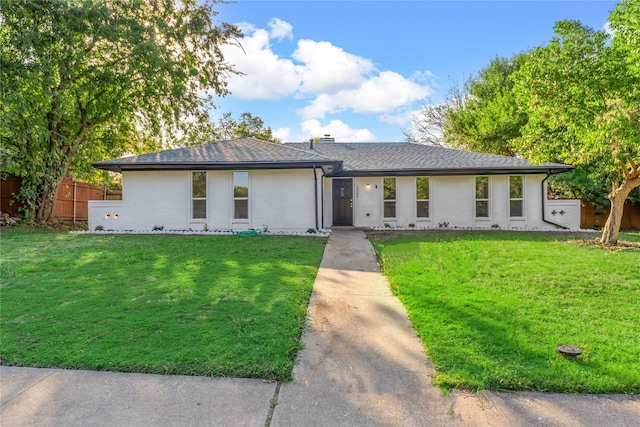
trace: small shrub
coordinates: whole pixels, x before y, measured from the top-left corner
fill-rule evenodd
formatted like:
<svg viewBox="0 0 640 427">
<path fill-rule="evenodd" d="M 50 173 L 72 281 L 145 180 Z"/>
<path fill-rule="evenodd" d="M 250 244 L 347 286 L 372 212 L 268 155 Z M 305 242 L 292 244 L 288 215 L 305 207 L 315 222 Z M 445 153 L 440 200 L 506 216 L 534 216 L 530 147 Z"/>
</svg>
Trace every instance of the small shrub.
<svg viewBox="0 0 640 427">
<path fill-rule="evenodd" d="M 315 234 L 317 232 L 316 229 L 312 228 L 309 228 L 307 231 L 307 233 L 311 234 Z"/>
<path fill-rule="evenodd" d="M 496 224 L 492 224 L 491 228 L 498 229 L 500 229 L 500 225 Z"/>
<path fill-rule="evenodd" d="M 209 230 L 208 224 L 206 222 L 203 226 L 203 230 L 204 232 L 208 232 Z"/>
<path fill-rule="evenodd" d="M 391 228 L 391 225 L 388 223 L 384 223 L 385 228 Z"/>
<path fill-rule="evenodd" d="M 269 229 L 268 225 L 264 224 L 262 229 L 264 233 L 266 233 L 270 230 Z"/>
<path fill-rule="evenodd" d="M 440 222 L 442 223 L 438 223 L 438 227 L 441 228 L 448 228 L 449 224 L 449 222 Z"/>
<path fill-rule="evenodd" d="M 409 226 L 407 227 L 411 228 L 415 228 L 415 224 L 413 223 L 411 223 L 407 225 Z"/>
<path fill-rule="evenodd" d="M 162 226 L 154 225 L 154 228 L 153 226 L 152 231 L 163 231 L 164 229 L 164 227 Z"/>
<path fill-rule="evenodd" d="M 101 225 L 97 225 L 94 230 L 97 231 L 103 231 L 104 229 L 105 228 Z"/>
</svg>

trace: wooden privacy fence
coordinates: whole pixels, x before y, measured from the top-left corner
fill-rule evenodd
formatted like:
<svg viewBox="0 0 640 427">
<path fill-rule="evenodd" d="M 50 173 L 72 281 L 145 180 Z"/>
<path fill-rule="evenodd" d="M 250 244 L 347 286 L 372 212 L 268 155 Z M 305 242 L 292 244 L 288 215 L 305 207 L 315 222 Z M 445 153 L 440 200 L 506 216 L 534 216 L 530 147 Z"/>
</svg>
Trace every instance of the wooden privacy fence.
<svg viewBox="0 0 640 427">
<path fill-rule="evenodd" d="M 65 180 L 60 187 L 56 197 L 54 210 L 54 214 L 60 221 L 88 221 L 88 200 L 103 200 L 105 196 L 104 186 L 93 186 L 88 184 Z"/>
<path fill-rule="evenodd" d="M 602 209 L 593 206 L 587 205 L 581 207 L 581 212 L 580 225 L 582 229 L 599 229 L 604 227 L 610 212 L 610 208 Z M 626 230 L 635 230 L 640 229 L 640 204 L 632 204 L 628 202 L 625 203 L 623 215 L 621 223 L 621 229 Z"/>
<path fill-rule="evenodd" d="M 5 179 L 0 179 L 0 211 L 4 213 L 14 214 L 18 212 L 20 205 L 16 202 L 11 203 L 14 199 L 14 197 L 20 190 L 21 178 L 13 176 L 10 176 Z"/>
<path fill-rule="evenodd" d="M 57 194 L 54 209 L 54 215 L 61 221 L 88 221 L 88 200 L 103 200 L 105 197 L 105 190 L 103 186 L 93 186 L 89 184 L 77 182 L 70 179 L 64 179 Z M 21 181 L 20 177 L 11 176 L 4 179 L 0 180 L 0 211 L 11 214 L 15 214 L 19 212 L 20 204 L 14 200 L 15 195 L 20 191 L 20 185 Z"/>
</svg>

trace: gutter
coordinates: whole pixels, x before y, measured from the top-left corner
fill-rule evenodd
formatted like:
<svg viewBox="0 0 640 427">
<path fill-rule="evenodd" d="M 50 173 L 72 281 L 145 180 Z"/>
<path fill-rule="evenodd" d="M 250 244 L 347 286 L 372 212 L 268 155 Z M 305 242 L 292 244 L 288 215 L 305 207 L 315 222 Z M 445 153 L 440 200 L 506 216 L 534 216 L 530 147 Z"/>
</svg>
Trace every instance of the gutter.
<svg viewBox="0 0 640 427">
<path fill-rule="evenodd" d="M 574 168 L 567 166 L 565 170 L 560 164 L 561 170 L 550 170 L 544 167 L 535 167 L 505 168 L 501 169 L 497 168 L 470 168 L 448 169 L 402 169 L 354 170 L 348 170 L 342 169 L 328 174 L 329 177 L 358 177 L 403 176 L 448 176 L 471 175 L 518 175 L 547 173 L 556 174 L 569 171 Z"/>
<path fill-rule="evenodd" d="M 547 220 L 545 216 L 547 195 L 545 191 L 545 183 L 549 177 L 555 174 L 561 173 L 566 171 L 556 172 L 551 171 L 553 170 L 548 170 L 547 175 L 541 182 L 542 214 L 542 218 L 543 222 L 559 227 L 565 230 L 569 230 L 569 227 L 564 226 Z"/>
</svg>

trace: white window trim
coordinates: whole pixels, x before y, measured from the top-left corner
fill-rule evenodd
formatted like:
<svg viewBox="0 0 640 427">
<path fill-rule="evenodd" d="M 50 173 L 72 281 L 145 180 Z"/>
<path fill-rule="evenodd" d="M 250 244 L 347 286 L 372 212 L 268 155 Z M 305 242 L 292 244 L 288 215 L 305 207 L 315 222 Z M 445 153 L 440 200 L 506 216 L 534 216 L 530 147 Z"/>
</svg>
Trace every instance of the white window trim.
<svg viewBox="0 0 640 427">
<path fill-rule="evenodd" d="M 414 200 L 415 217 L 416 221 L 431 221 L 432 216 L 431 205 L 431 177 L 427 176 L 428 177 L 416 176 L 414 180 L 414 192 L 415 202 Z M 428 182 L 429 194 L 429 199 L 417 199 L 417 184 L 418 178 L 427 178 Z M 417 202 L 426 200 L 428 208 L 428 217 L 418 217 L 417 213 Z"/>
<path fill-rule="evenodd" d="M 189 210 L 190 222 L 195 223 L 206 223 L 208 219 L 209 215 L 209 208 L 208 203 L 209 189 L 208 174 L 206 170 L 192 170 L 189 174 L 189 192 L 191 193 L 190 200 L 190 208 Z M 200 197 L 196 198 L 193 197 L 193 173 L 202 171 L 205 175 L 205 185 L 206 193 L 204 198 Z M 193 206 L 195 200 L 205 200 L 205 218 L 194 218 L 194 210 Z"/>
<path fill-rule="evenodd" d="M 398 182 L 397 177 L 383 177 L 381 186 L 382 190 L 382 217 L 384 221 L 397 221 L 398 215 L 398 202 L 397 198 L 398 194 Z M 395 199 L 384 199 L 384 179 L 394 179 L 395 185 Z M 394 213 L 395 211 L 395 217 L 385 217 L 385 202 L 394 202 L 395 206 Z"/>
<path fill-rule="evenodd" d="M 231 174 L 231 218 L 233 224 L 249 224 L 251 216 L 251 204 L 250 200 L 251 192 L 251 188 L 250 181 L 251 183 L 250 175 L 248 170 L 233 170 Z M 248 197 L 235 197 L 234 191 L 235 187 L 234 176 L 236 172 L 247 172 L 247 181 Z M 247 200 L 247 218 L 235 218 L 235 200 Z"/>
<path fill-rule="evenodd" d="M 474 219 L 477 221 L 489 221 L 491 218 L 491 196 L 492 192 L 491 187 L 491 177 L 488 175 L 478 175 L 474 176 L 473 183 L 473 192 L 474 198 L 473 205 Z M 477 178 L 482 177 L 487 177 L 487 185 L 488 197 L 485 199 L 479 199 L 476 197 L 477 189 Z M 479 217 L 477 214 L 477 201 L 487 201 L 487 216 Z"/>
<path fill-rule="evenodd" d="M 509 218 L 512 220 L 521 220 L 525 218 L 525 187 L 526 189 L 525 182 L 525 175 L 509 175 L 508 182 L 508 206 Z M 522 188 L 521 190 L 522 194 L 522 198 L 512 198 L 510 192 L 511 186 L 510 181 L 512 176 L 518 176 L 522 178 Z M 511 216 L 511 200 L 522 200 L 522 216 Z"/>
</svg>

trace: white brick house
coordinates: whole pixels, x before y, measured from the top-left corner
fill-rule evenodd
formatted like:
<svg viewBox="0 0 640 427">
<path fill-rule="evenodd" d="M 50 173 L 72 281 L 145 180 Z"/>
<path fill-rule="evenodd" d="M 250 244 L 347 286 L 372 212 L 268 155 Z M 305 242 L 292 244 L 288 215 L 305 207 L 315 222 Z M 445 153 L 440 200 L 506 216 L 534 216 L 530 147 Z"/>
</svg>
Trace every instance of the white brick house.
<svg viewBox="0 0 640 427">
<path fill-rule="evenodd" d="M 267 228 L 272 231 L 304 231 L 335 226 L 436 228 L 440 227 L 522 229 L 554 229 L 559 225 L 572 229 L 579 229 L 579 201 L 551 201 L 546 198 L 546 177 L 570 170 L 571 166 L 556 164 L 533 165 L 523 159 L 462 151 L 408 143 L 362 143 L 274 144 L 250 137 L 94 163 L 94 167 L 123 173 L 123 199 L 118 201 L 91 201 L 89 208 L 89 229 L 100 227 L 106 230 L 144 232 L 161 227 L 165 230 L 204 230 L 237 231 Z"/>
</svg>

